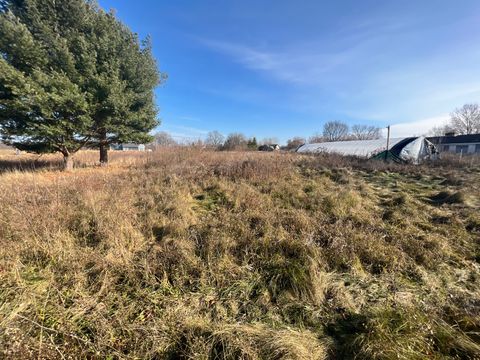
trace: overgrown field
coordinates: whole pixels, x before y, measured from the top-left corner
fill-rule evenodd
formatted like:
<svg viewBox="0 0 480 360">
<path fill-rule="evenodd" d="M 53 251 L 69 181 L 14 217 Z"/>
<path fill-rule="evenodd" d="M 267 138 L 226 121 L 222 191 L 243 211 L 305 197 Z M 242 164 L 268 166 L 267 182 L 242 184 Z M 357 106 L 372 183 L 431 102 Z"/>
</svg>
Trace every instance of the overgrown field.
<svg viewBox="0 0 480 360">
<path fill-rule="evenodd" d="M 480 359 L 480 166 L 446 164 L 413 167 L 320 156 L 312 157 L 291 154 L 216 152 L 190 149 L 113 156 L 110 168 L 81 167 L 69 174 L 49 169 L 22 172 L 11 170 L 19 160 L 11 156 L 0 161 L 7 170 L 0 174 L 0 358 L 15 359 L 348 359 Z M 97 155 L 85 153 L 79 157 L 85 165 Z"/>
</svg>

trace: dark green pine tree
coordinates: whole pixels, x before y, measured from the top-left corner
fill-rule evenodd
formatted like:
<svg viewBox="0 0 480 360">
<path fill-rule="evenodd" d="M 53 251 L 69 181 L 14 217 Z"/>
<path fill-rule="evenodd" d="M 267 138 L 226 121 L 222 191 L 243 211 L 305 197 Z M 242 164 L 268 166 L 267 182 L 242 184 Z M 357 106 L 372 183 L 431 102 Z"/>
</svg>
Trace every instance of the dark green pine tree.
<svg viewBox="0 0 480 360">
<path fill-rule="evenodd" d="M 93 121 L 89 114 L 88 98 L 80 85 L 81 76 L 75 67 L 75 59 L 68 46 L 81 34 L 71 30 L 83 26 L 88 20 L 83 17 L 75 17 L 77 13 L 85 14 L 87 7 L 84 1 L 63 1 L 65 6 L 55 6 L 55 1 L 14 0 L 1 2 L 0 7 L 0 128 L 2 140 L 22 150 L 39 153 L 46 152 L 61 152 L 64 157 L 65 168 L 73 168 L 73 155 L 90 140 Z"/>
<path fill-rule="evenodd" d="M 256 137 L 252 137 L 249 141 L 248 140 L 247 147 L 252 150 L 256 150 L 257 148 L 257 141 Z"/>
<path fill-rule="evenodd" d="M 142 143 L 151 139 L 147 133 L 158 124 L 156 118 L 157 110 L 154 99 L 154 88 L 166 77 L 158 72 L 148 39 L 143 42 L 124 25 L 119 22 L 112 13 L 106 13 L 98 7 L 95 1 L 77 0 L 0 0 L 0 115 L 0 130 L 4 141 L 24 150 L 38 152 L 60 151 L 64 155 L 66 167 L 72 167 L 72 155 L 86 144 L 100 147 L 102 163 L 108 162 L 108 148 L 111 143 L 128 142 Z"/>
<path fill-rule="evenodd" d="M 92 116 L 94 120 L 94 145 L 100 148 L 100 161 L 103 165 L 108 163 L 108 151 L 110 144 L 128 142 L 143 143 L 152 141 L 152 137 L 148 134 L 158 123 L 156 119 L 157 109 L 154 96 L 154 88 L 167 77 L 163 74 L 159 73 L 156 62 L 152 54 L 150 40 L 140 41 L 137 35 L 117 20 L 112 12 L 108 13 L 98 12 L 96 20 L 97 24 L 93 34 L 94 39 L 87 44 L 95 55 L 89 59 L 94 59 L 96 72 L 90 75 L 87 88 L 90 96 L 92 107 Z"/>
</svg>

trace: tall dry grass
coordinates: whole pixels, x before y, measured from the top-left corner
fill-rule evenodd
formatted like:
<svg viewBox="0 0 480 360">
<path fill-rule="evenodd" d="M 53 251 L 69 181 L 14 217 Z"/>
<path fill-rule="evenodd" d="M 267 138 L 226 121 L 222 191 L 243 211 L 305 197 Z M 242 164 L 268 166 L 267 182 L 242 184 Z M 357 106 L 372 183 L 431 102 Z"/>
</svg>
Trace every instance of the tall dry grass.
<svg viewBox="0 0 480 360">
<path fill-rule="evenodd" d="M 153 153 L 113 153 L 110 168 L 95 168 L 95 153 L 86 152 L 78 155 L 78 170 L 67 174 L 47 167 L 30 171 L 8 170 L 0 174 L 0 352 L 4 358 L 235 359 L 476 359 L 480 353 L 480 225 L 479 168 L 466 164 L 407 167 L 335 157 L 268 153 L 215 152 L 192 149 L 165 150 Z"/>
</svg>

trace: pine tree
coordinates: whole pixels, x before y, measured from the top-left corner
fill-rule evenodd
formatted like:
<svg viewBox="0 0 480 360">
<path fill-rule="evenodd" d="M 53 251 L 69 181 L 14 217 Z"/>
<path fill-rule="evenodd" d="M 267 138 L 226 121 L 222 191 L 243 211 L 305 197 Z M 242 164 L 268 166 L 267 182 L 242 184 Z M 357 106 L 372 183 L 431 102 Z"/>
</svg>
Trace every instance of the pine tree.
<svg viewBox="0 0 480 360">
<path fill-rule="evenodd" d="M 124 25 L 117 20 L 113 13 L 107 13 L 100 9 L 94 1 L 78 0 L 0 0 L 0 98 L 0 130 L 4 141 L 26 151 L 41 152 L 59 151 L 64 155 L 66 167 L 71 167 L 73 154 L 86 144 L 100 148 L 101 162 L 108 162 L 108 148 L 110 143 L 129 142 L 146 142 L 152 138 L 147 133 L 158 124 L 156 118 L 157 110 L 154 97 L 154 89 L 165 76 L 159 73 L 152 53 L 149 39 L 142 42 Z"/>
<path fill-rule="evenodd" d="M 75 67 L 75 60 L 68 46 L 80 35 L 70 30 L 72 13 L 85 12 L 87 5 L 81 0 L 69 1 L 67 6 L 58 6 L 54 1 L 14 0 L 1 2 L 0 24 L 0 129 L 3 141 L 22 150 L 40 153 L 45 152 L 61 152 L 64 157 L 65 168 L 73 168 L 73 155 L 90 140 L 93 122 L 89 114 L 89 106 L 87 97 L 79 84 L 80 75 Z M 75 18 L 76 26 L 86 21 L 81 18 Z"/>
<path fill-rule="evenodd" d="M 159 124 L 156 119 L 157 109 L 154 97 L 154 88 L 167 77 L 163 74 L 160 74 L 153 56 L 149 37 L 140 43 L 137 35 L 133 33 L 116 19 L 113 13 L 99 13 L 97 17 L 94 36 L 97 41 L 90 42 L 96 55 L 95 60 L 95 67 L 97 71 L 88 80 L 89 84 L 88 88 L 92 101 L 94 125 L 94 144 L 100 148 L 100 162 L 104 164 L 108 163 L 108 149 L 110 144 L 115 143 L 129 142 L 140 143 L 151 142 L 153 138 L 147 133 Z"/>
<path fill-rule="evenodd" d="M 256 137 L 252 137 L 249 141 L 248 140 L 247 147 L 252 150 L 256 150 L 257 148 L 257 141 Z"/>
</svg>

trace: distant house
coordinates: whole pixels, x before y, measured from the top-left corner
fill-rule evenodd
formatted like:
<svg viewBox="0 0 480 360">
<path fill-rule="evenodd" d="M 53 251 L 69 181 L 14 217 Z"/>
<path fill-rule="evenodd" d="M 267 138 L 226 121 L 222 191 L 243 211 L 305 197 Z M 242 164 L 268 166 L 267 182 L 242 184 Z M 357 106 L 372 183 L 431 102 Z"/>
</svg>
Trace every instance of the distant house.
<svg viewBox="0 0 480 360">
<path fill-rule="evenodd" d="M 456 136 L 452 133 L 444 135 L 446 136 L 429 137 L 428 140 L 435 144 L 439 152 L 442 153 L 448 152 L 449 153 L 455 153 L 463 155 L 472 154 L 480 155 L 480 134 L 460 135 Z"/>
<path fill-rule="evenodd" d="M 266 152 L 276 151 L 280 150 L 280 146 L 277 144 L 267 144 L 259 146 L 258 150 L 261 151 L 268 151 Z"/>
<path fill-rule="evenodd" d="M 127 143 L 123 144 L 116 144 L 112 145 L 111 149 L 113 150 L 124 151 L 145 151 L 145 149 L 146 149 L 144 144 L 136 144 L 130 143 Z"/>
</svg>

